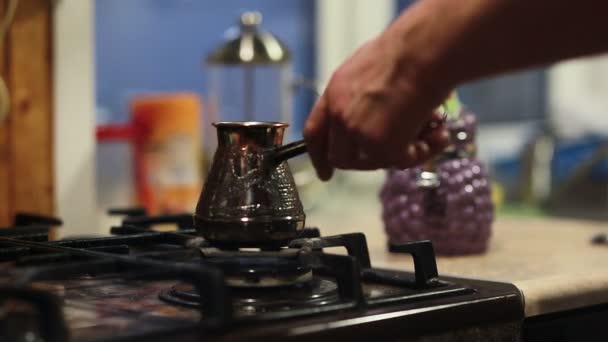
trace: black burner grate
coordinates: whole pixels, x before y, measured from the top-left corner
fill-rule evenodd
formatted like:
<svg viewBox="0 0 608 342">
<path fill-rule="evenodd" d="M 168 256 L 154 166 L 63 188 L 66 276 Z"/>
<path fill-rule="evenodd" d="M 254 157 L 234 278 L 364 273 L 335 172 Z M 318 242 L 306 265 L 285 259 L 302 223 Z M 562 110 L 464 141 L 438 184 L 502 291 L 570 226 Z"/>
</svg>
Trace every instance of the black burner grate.
<svg viewBox="0 0 608 342">
<path fill-rule="evenodd" d="M 60 224 L 59 220 L 32 215 L 21 215 L 14 222 L 24 225 L 0 230 L 0 260 L 17 268 L 6 268 L 3 277 L 11 278 L 6 285 L 0 285 L 0 300 L 16 299 L 29 303 L 42 317 L 39 329 L 45 341 L 67 341 L 69 329 L 62 314 L 61 300 L 50 293 L 35 288 L 32 284 L 42 281 L 66 281 L 87 274 L 96 277 L 118 273 L 122 279 L 149 281 L 172 280 L 194 290 L 195 295 L 186 295 L 187 305 L 194 303 L 201 313 L 199 323 L 174 326 L 170 329 L 187 329 L 208 332 L 221 331 L 236 325 L 254 322 L 300 317 L 347 310 L 357 310 L 375 306 L 471 293 L 471 289 L 439 280 L 432 245 L 428 240 L 390 247 L 393 251 L 411 254 L 414 260 L 415 270 L 414 274 L 372 268 L 365 236 L 359 233 L 322 237 L 317 229 L 306 229 L 302 238 L 292 241 L 285 250 L 255 253 L 238 251 L 224 251 L 215 249 L 197 235 L 192 228 L 192 215 L 147 216 L 143 209 L 111 210 L 112 214 L 126 216 L 121 226 L 112 228 L 110 237 L 67 240 L 63 241 L 48 241 L 49 226 Z M 335 299 L 324 301 L 322 305 L 309 305 L 274 311 L 269 310 L 251 315 L 235 315 L 232 307 L 244 297 L 236 295 L 239 290 L 229 288 L 224 277 L 244 270 L 248 272 L 265 270 L 268 265 L 291 267 L 287 271 L 300 268 L 314 272 L 314 281 L 325 286 L 324 296 L 331 290 Z M 372 296 L 366 293 L 365 282 L 403 289 L 390 295 Z M 175 224 L 178 230 L 170 232 L 159 232 L 151 229 L 155 224 Z M 325 254 L 323 248 L 344 247 L 349 255 Z"/>
</svg>

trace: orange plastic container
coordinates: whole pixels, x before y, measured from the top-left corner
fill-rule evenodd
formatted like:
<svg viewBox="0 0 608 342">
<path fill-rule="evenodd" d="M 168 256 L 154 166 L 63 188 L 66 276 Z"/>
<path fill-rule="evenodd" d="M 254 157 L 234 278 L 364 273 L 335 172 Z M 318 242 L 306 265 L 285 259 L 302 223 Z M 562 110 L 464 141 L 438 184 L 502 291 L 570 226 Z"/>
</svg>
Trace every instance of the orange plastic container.
<svg viewBox="0 0 608 342">
<path fill-rule="evenodd" d="M 193 212 L 202 187 L 201 160 L 201 119 L 203 108 L 200 97 L 191 93 L 169 93 L 138 96 L 132 100 L 129 108 L 131 120 L 127 125 L 109 125 L 97 127 L 97 137 L 99 141 L 120 140 L 132 142 L 134 157 L 134 178 L 138 204 L 144 206 L 150 214 Z"/>
</svg>

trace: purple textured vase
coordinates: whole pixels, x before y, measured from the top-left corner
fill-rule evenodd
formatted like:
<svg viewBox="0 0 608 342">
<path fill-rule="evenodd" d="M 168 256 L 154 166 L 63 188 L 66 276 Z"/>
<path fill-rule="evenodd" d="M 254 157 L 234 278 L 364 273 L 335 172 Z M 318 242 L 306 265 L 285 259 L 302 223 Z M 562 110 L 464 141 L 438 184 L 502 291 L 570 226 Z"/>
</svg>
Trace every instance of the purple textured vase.
<svg viewBox="0 0 608 342">
<path fill-rule="evenodd" d="M 476 120 L 471 112 L 463 112 L 458 118 L 447 122 L 451 138 L 451 144 L 444 154 L 427 165 L 405 170 L 389 170 L 380 194 L 383 211 L 382 216 L 389 242 L 396 243 L 420 240 L 431 240 L 438 255 L 460 255 L 481 253 L 486 251 L 491 234 L 491 228 L 494 218 L 494 209 L 491 197 L 491 189 L 488 175 L 483 164 L 475 158 L 475 142 Z"/>
</svg>

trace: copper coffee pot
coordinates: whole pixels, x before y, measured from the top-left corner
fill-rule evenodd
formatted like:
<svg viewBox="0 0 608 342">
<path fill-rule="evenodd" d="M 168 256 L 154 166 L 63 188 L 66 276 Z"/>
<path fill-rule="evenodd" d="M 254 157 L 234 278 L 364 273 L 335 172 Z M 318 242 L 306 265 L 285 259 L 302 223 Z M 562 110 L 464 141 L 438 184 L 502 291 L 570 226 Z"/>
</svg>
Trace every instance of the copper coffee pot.
<svg viewBox="0 0 608 342">
<path fill-rule="evenodd" d="M 195 218 L 195 227 L 200 234 L 214 245 L 230 248 L 247 247 L 276 248 L 297 237 L 304 227 L 305 215 L 294 180 L 286 160 L 306 152 L 306 145 L 303 140 L 282 146 L 283 135 L 288 124 L 276 122 L 218 122 L 213 124 L 217 128 L 218 146 L 196 209 Z"/>
</svg>

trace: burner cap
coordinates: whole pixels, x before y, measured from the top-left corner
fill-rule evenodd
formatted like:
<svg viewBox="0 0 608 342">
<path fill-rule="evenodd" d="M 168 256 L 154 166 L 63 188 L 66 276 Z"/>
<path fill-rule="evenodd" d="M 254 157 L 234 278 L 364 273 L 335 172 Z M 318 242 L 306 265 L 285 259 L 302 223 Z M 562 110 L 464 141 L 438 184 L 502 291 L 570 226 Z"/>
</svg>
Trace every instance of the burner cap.
<svg viewBox="0 0 608 342">
<path fill-rule="evenodd" d="M 303 283 L 311 281 L 313 277 L 312 275 L 312 271 L 309 271 L 300 275 L 283 274 L 265 275 L 258 275 L 254 274 L 250 275 L 247 274 L 234 276 L 226 276 L 226 282 L 230 287 L 249 288 L 260 288 L 277 287 L 290 285 Z"/>
<path fill-rule="evenodd" d="M 312 270 L 310 266 L 303 262 L 298 249 L 282 249 L 274 252 L 264 251 L 226 251 L 215 248 L 200 248 L 203 258 L 203 263 L 217 267 L 223 271 L 228 285 L 234 287 L 258 288 L 261 287 L 273 287 L 291 285 L 307 282 L 312 279 Z"/>
<path fill-rule="evenodd" d="M 315 278 L 309 282 L 276 288 L 233 289 L 235 313 L 240 316 L 252 316 L 258 314 L 279 312 L 297 309 L 321 306 L 335 303 L 339 301 L 339 296 L 337 290 L 337 285 L 333 281 Z M 200 296 L 196 292 L 191 284 L 183 283 L 179 283 L 170 288 L 165 290 L 160 293 L 159 298 L 170 303 L 188 307 L 199 307 Z"/>
</svg>

